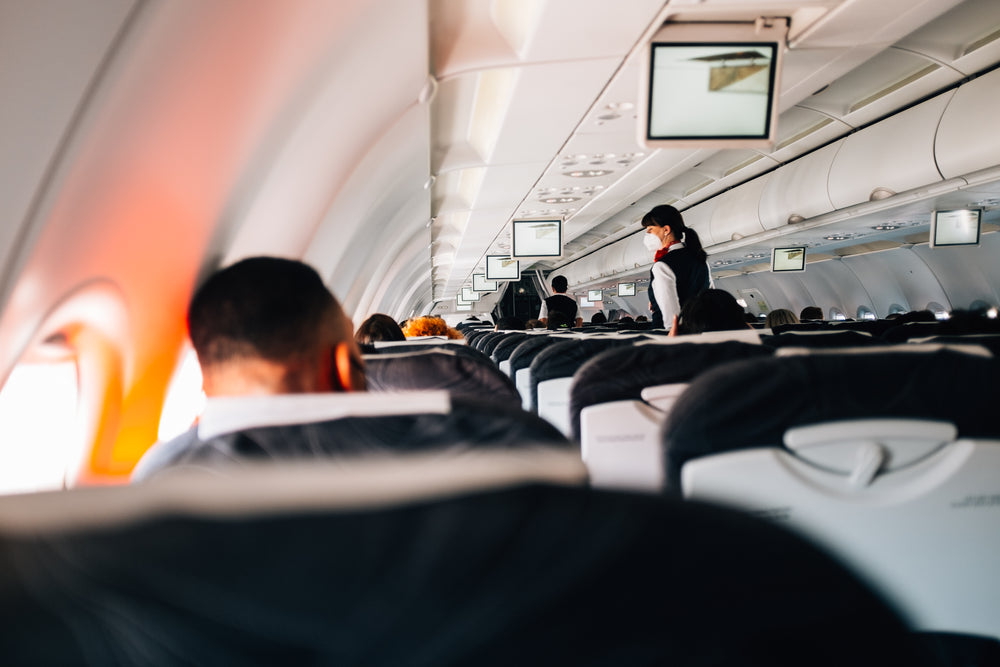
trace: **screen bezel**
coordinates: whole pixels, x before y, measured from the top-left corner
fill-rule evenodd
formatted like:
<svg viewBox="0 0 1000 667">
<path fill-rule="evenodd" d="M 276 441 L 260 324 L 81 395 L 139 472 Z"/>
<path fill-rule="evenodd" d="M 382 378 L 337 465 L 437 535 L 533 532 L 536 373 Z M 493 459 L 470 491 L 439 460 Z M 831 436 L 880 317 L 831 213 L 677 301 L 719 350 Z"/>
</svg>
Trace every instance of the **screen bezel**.
<svg viewBox="0 0 1000 667">
<path fill-rule="evenodd" d="M 481 295 L 477 292 L 468 287 L 463 287 L 461 293 L 459 297 L 460 300 L 465 302 L 470 303 L 479 301 Z"/>
<path fill-rule="evenodd" d="M 590 303 L 603 302 L 603 290 L 588 290 L 587 299 Z M 596 293 L 599 298 L 593 298 Z"/>
<path fill-rule="evenodd" d="M 929 246 L 933 248 L 946 247 L 959 247 L 980 246 L 982 235 L 982 209 L 948 209 L 944 210 L 933 210 L 931 217 L 931 225 L 929 239 Z M 961 212 L 974 213 L 976 222 L 976 239 L 974 242 L 944 243 L 938 241 L 937 238 L 939 219 L 940 214 L 953 213 Z"/>
<path fill-rule="evenodd" d="M 646 43 L 640 61 L 640 86 L 637 133 L 640 144 L 650 149 L 673 148 L 771 148 L 776 139 L 782 66 L 788 28 L 786 20 L 776 19 L 768 26 L 756 26 L 752 23 L 741 24 L 697 23 L 677 23 L 665 25 Z M 657 46 L 686 46 L 738 48 L 758 48 L 762 46 L 772 46 L 774 55 L 769 73 L 765 132 L 757 135 L 697 135 L 655 136 L 651 134 L 651 126 L 653 95 L 653 61 Z"/>
<path fill-rule="evenodd" d="M 619 297 L 623 297 L 636 296 L 637 292 L 637 286 L 635 282 L 628 283 L 619 283 L 617 287 L 618 295 Z M 629 285 L 631 286 L 631 293 L 623 293 L 622 288 Z"/>
<path fill-rule="evenodd" d="M 506 255 L 486 255 L 486 262 L 485 275 L 487 280 L 491 280 L 504 282 L 511 281 L 516 281 L 520 279 L 520 268 L 518 260 Z M 501 267 L 494 266 L 499 262 L 495 260 L 513 261 L 515 266 L 514 275 L 492 275 L 491 268 L 496 269 Z"/>
<path fill-rule="evenodd" d="M 789 247 L 772 248 L 771 265 L 771 272 L 775 273 L 798 272 L 803 272 L 806 270 L 807 256 L 807 246 L 787 246 Z M 781 269 L 775 268 L 775 262 L 778 251 L 788 251 L 790 250 L 800 250 L 803 256 L 802 257 L 801 268 L 788 269 L 784 268 Z"/>
<path fill-rule="evenodd" d="M 496 281 L 488 280 L 484 274 L 473 274 L 473 285 L 472 289 L 480 293 L 490 293 L 498 290 L 498 285 Z M 481 287 L 477 286 L 485 283 L 492 283 L 492 287 L 485 286 Z"/>
<path fill-rule="evenodd" d="M 534 218 L 516 219 L 511 221 L 511 259 L 560 258 L 563 253 L 563 219 L 554 217 L 545 217 L 543 218 Z M 526 226 L 533 223 L 542 223 L 540 222 L 553 223 L 557 223 L 558 234 L 557 237 L 557 254 L 519 254 L 517 246 L 517 230 L 519 226 Z"/>
</svg>

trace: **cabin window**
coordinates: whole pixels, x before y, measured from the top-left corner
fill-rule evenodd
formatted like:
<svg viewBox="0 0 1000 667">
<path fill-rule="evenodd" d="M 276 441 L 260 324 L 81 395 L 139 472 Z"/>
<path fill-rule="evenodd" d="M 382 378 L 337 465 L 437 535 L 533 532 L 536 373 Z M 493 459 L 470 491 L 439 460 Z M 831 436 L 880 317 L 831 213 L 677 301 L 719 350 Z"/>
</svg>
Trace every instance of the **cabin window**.
<svg viewBox="0 0 1000 667">
<path fill-rule="evenodd" d="M 846 315 L 843 311 L 836 307 L 832 307 L 829 312 L 829 320 L 838 321 L 842 321 L 847 319 Z"/>
<path fill-rule="evenodd" d="M 158 430 L 158 438 L 162 441 L 173 439 L 188 430 L 204 409 L 207 399 L 202 387 L 202 375 L 195 351 L 189 346 L 182 356 L 167 391 Z"/>
<path fill-rule="evenodd" d="M 14 368 L 0 392 L 0 493 L 19 493 L 59 489 L 63 488 L 67 470 L 71 464 L 79 455 L 81 434 L 79 426 L 78 399 L 78 370 L 75 360 L 65 360 L 57 362 L 20 363 Z"/>
<path fill-rule="evenodd" d="M 859 306 L 856 315 L 856 319 L 861 320 L 876 320 L 877 318 L 875 312 L 865 306 Z"/>
<path fill-rule="evenodd" d="M 927 309 L 933 313 L 937 320 L 946 320 L 950 318 L 950 314 L 947 308 L 936 302 L 931 302 L 927 305 Z"/>
<path fill-rule="evenodd" d="M 971 303 L 969 309 L 971 312 L 982 315 L 991 319 L 996 319 L 998 316 L 998 308 L 994 305 L 982 300 L 976 300 Z"/>
<path fill-rule="evenodd" d="M 890 305 L 888 315 L 896 314 L 903 314 L 909 311 L 905 308 L 899 304 L 894 303 Z"/>
</svg>

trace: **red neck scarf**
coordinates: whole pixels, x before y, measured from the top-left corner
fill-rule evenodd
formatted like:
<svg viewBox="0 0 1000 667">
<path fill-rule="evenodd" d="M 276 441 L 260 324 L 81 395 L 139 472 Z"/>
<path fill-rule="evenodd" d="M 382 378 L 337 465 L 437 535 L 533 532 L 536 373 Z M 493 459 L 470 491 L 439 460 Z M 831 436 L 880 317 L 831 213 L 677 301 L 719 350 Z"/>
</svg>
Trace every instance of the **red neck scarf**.
<svg viewBox="0 0 1000 667">
<path fill-rule="evenodd" d="M 669 252 L 670 248 L 679 241 L 674 240 L 676 241 L 672 241 L 666 246 L 657 251 L 654 258 L 654 262 L 660 261 Z"/>
</svg>

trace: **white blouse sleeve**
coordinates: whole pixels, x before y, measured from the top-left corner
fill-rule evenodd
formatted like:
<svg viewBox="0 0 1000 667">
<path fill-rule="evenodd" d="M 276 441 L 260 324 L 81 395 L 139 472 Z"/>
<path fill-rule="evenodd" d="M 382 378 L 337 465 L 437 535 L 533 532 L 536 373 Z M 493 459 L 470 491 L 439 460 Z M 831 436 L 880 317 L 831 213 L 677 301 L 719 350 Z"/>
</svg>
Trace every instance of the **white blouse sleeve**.
<svg viewBox="0 0 1000 667">
<path fill-rule="evenodd" d="M 654 263 L 652 270 L 653 277 L 652 282 L 652 287 L 655 298 L 663 317 L 664 327 L 669 329 L 672 324 L 673 317 L 680 314 L 680 308 L 676 285 L 676 276 L 664 261 Z"/>
</svg>

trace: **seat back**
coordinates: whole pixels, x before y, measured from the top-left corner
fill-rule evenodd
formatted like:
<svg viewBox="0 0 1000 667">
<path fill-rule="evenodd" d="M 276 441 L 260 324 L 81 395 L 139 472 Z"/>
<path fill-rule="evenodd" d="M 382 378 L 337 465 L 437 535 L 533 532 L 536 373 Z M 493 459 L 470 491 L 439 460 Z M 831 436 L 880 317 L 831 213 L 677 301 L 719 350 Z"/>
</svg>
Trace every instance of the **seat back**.
<svg viewBox="0 0 1000 667">
<path fill-rule="evenodd" d="M 1000 368 L 1000 360 L 946 349 L 910 351 L 904 348 L 849 354 L 811 354 L 744 361 L 718 368 L 698 378 L 677 402 L 664 430 L 667 475 L 691 498 L 729 504 L 772 518 L 813 538 L 875 582 L 918 629 L 1000 637 L 1000 581 L 994 575 L 996 555 L 1000 543 L 1000 427 L 988 405 Z"/>
<path fill-rule="evenodd" d="M 530 336 L 519 343 L 512 352 L 509 358 L 509 376 L 515 381 L 515 385 L 522 400 L 522 407 L 526 410 L 531 410 L 531 396 L 530 365 L 536 355 L 543 349 L 548 346 L 567 339 L 566 337 L 547 334 L 538 334 Z"/>
<path fill-rule="evenodd" d="M 531 363 L 531 396 L 530 409 L 549 419 L 553 423 L 560 423 L 569 433 L 569 381 L 583 363 L 602 351 L 616 347 L 634 344 L 645 338 L 613 336 L 614 337 L 590 337 L 560 342 L 542 349 Z M 546 400 L 543 405 L 539 400 L 539 385 L 556 380 L 563 380 L 545 390 L 543 394 Z"/>
<path fill-rule="evenodd" d="M 899 619 L 865 585 L 816 548 L 781 530 L 730 511 L 625 494 L 602 493 L 579 487 L 580 462 L 522 453 L 449 459 L 436 457 L 248 470 L 228 478 L 177 478 L 128 487 L 89 489 L 0 500 L 0 622 L 15 631 L 0 633 L 0 650 L 9 664 L 276 664 L 453 665 L 568 664 L 852 665 L 921 664 Z"/>
<path fill-rule="evenodd" d="M 870 333 L 850 330 L 838 330 L 830 327 L 821 330 L 813 331 L 788 331 L 775 335 L 765 335 L 761 337 L 762 344 L 771 348 L 792 347 L 827 348 L 836 347 L 854 347 L 883 345 L 881 339 L 873 337 Z"/>
<path fill-rule="evenodd" d="M 734 341 L 712 343 L 641 344 L 602 352 L 582 365 L 574 376 L 570 392 L 570 415 L 573 438 L 581 443 L 581 452 L 595 486 L 623 488 L 651 491 L 659 490 L 663 483 L 662 452 L 660 433 L 662 423 L 680 392 L 699 374 L 723 363 L 772 354 L 770 350 L 760 345 Z"/>
<path fill-rule="evenodd" d="M 410 391 L 435 389 L 443 389 L 455 396 L 468 396 L 486 398 L 509 405 L 520 405 L 520 397 L 513 383 L 487 358 L 477 353 L 482 359 L 448 349 L 433 348 L 426 351 L 371 355 L 365 357 L 367 383 L 369 391 Z"/>
<path fill-rule="evenodd" d="M 494 348 L 491 355 L 493 362 L 499 366 L 503 362 L 507 360 L 518 345 L 530 335 L 522 332 L 511 332 L 500 341 Z"/>
</svg>

